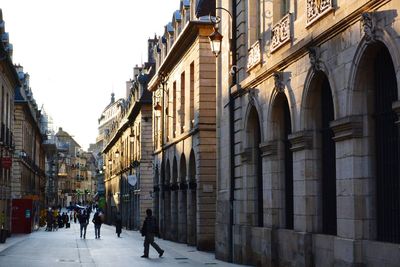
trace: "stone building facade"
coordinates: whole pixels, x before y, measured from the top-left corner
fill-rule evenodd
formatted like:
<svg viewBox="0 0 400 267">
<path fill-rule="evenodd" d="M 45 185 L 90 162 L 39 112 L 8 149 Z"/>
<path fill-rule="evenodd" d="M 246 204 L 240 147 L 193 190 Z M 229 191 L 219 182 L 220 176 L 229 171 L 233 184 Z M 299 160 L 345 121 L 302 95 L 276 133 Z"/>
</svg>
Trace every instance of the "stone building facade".
<svg viewBox="0 0 400 267">
<path fill-rule="evenodd" d="M 154 208 L 156 216 L 159 220 L 161 234 L 163 238 L 195 246 L 201 250 L 214 250 L 216 198 L 216 136 L 215 123 L 216 119 L 215 108 L 215 59 L 209 48 L 208 37 L 212 31 L 212 24 L 207 20 L 196 20 L 195 11 L 196 1 L 180 1 L 180 8 L 173 15 L 172 21 L 165 26 L 165 32 L 159 39 L 158 45 L 154 47 L 153 52 L 156 63 L 156 74 L 150 82 L 149 87 L 153 94 L 153 112 L 154 172 Z"/>
<path fill-rule="evenodd" d="M 79 156 L 80 156 L 81 148 L 80 146 L 71 135 L 60 127 L 57 132 L 55 136 L 56 139 L 57 155 L 57 185 L 58 191 L 57 204 L 63 207 L 69 206 L 71 203 L 75 204 L 81 201 L 82 199 L 81 195 L 78 193 L 77 188 L 79 182 L 77 175 L 77 165 L 80 161 Z"/>
<path fill-rule="evenodd" d="M 14 123 L 13 119 L 14 109 L 14 90 L 19 84 L 19 79 L 13 64 L 12 61 L 12 44 L 9 43 L 8 34 L 5 30 L 5 22 L 4 22 L 1 9 L 0 10 L 0 34 L 1 38 L 0 45 L 0 125 L 0 179 L 0 229 L 11 230 L 11 191 L 12 173 L 11 169 L 12 165 L 12 156 L 14 147 L 13 128 Z"/>
<path fill-rule="evenodd" d="M 399 1 L 336 0 L 272 1 L 217 0 L 217 5 L 231 11 L 232 18 L 224 11 L 218 10 L 221 21 L 219 29 L 224 37 L 221 56 L 217 59 L 217 123 L 218 185 L 216 239 L 216 258 L 263 266 L 398 266 L 400 261 L 398 247 L 400 242 L 399 129 L 400 34 Z M 228 36 L 232 36 L 234 57 L 230 53 Z"/>
<path fill-rule="evenodd" d="M 116 125 L 115 129 L 110 132 L 110 138 L 103 151 L 105 158 L 106 167 L 105 172 L 105 192 L 107 207 L 107 221 L 109 224 L 113 223 L 116 213 L 120 211 L 122 218 L 122 224 L 125 228 L 139 230 L 146 215 L 146 209 L 152 208 L 153 199 L 152 196 L 153 182 L 152 167 L 152 114 L 151 102 L 152 96 L 147 87 L 148 82 L 154 74 L 154 61 L 150 56 L 147 63 L 140 67 L 136 66 L 133 72 L 133 79 L 127 82 L 126 98 L 122 103 L 121 112 L 115 121 Z M 155 44 L 156 39 L 148 39 L 148 46 L 151 47 Z"/>
<path fill-rule="evenodd" d="M 31 89 L 29 85 L 29 74 L 25 73 L 20 65 L 16 67 L 18 73 L 21 85 L 15 88 L 14 101 L 14 130 L 15 148 L 13 165 L 12 170 L 12 184 L 11 191 L 12 199 L 27 199 L 32 201 L 35 212 L 32 212 L 33 219 L 32 222 L 32 229 L 38 229 L 39 225 L 39 213 L 40 209 L 44 208 L 45 198 L 44 196 L 46 184 L 45 169 L 45 151 L 42 145 L 44 137 L 40 128 L 40 124 L 41 114 L 33 97 Z"/>
</svg>

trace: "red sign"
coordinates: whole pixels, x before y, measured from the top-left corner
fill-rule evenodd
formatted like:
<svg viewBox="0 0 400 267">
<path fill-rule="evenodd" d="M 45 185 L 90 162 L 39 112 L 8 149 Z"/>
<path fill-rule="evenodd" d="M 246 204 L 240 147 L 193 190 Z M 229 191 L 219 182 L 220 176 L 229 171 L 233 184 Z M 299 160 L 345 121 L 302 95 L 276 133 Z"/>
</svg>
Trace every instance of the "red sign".
<svg viewBox="0 0 400 267">
<path fill-rule="evenodd" d="M 10 157 L 5 157 L 1 158 L 1 164 L 4 169 L 10 169 L 12 165 L 12 158 Z"/>
</svg>

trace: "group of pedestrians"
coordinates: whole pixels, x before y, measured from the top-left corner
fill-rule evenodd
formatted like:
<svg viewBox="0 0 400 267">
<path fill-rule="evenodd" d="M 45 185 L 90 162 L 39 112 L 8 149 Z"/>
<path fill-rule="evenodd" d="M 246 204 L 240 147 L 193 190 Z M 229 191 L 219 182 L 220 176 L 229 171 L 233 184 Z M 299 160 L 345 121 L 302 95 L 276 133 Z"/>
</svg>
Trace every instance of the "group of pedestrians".
<svg viewBox="0 0 400 267">
<path fill-rule="evenodd" d="M 81 210 L 77 216 L 80 226 L 80 238 L 86 239 L 86 233 L 87 227 L 89 223 L 90 218 L 91 210 L 92 209 L 89 208 Z M 99 239 L 100 237 L 100 229 L 103 222 L 103 216 L 102 212 L 97 209 L 93 216 L 92 223 L 94 224 L 95 234 L 95 239 Z"/>
<path fill-rule="evenodd" d="M 53 208 L 50 207 L 47 212 L 46 219 L 46 227 L 45 231 L 57 231 L 59 227 L 60 228 L 62 228 L 65 226 L 67 229 L 69 226 L 69 217 L 66 212 L 62 213 L 60 211 L 61 209 L 57 207 L 53 207 Z"/>
<path fill-rule="evenodd" d="M 80 225 L 80 238 L 86 239 L 86 233 L 88 224 L 89 224 L 92 207 L 88 207 L 76 210 L 72 210 L 69 216 L 65 212 L 61 214 L 59 209 L 55 209 L 49 208 L 47 215 L 47 224 L 46 231 L 53 231 L 53 230 L 63 226 L 64 224 L 68 227 L 73 218 L 75 223 L 78 221 Z M 152 209 L 146 209 L 146 217 L 140 231 L 144 239 L 144 254 L 140 257 L 145 258 L 149 258 L 149 250 L 150 244 L 158 253 L 161 258 L 165 252 L 154 241 L 155 236 L 159 236 L 159 231 L 156 218 L 152 214 Z M 92 221 L 95 231 L 95 239 L 100 239 L 100 232 L 101 226 L 104 220 L 104 215 L 100 209 L 96 209 Z M 118 212 L 115 218 L 116 233 L 119 238 L 122 230 L 122 218 L 120 213 Z"/>
</svg>

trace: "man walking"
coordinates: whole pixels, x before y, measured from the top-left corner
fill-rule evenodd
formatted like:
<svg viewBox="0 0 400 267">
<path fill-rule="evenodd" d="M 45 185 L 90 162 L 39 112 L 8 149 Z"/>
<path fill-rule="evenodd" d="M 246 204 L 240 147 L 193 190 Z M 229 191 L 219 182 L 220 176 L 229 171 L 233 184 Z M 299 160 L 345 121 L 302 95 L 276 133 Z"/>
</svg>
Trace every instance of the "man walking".
<svg viewBox="0 0 400 267">
<path fill-rule="evenodd" d="M 141 234 L 145 237 L 144 244 L 144 255 L 140 256 L 143 258 L 148 258 L 149 256 L 149 245 L 152 245 L 154 249 L 158 252 L 160 258 L 161 257 L 162 257 L 164 252 L 154 241 L 154 236 L 159 234 L 158 229 L 156 218 L 152 216 L 152 212 L 151 208 L 146 210 L 146 215 L 147 215 L 143 223 L 143 225 L 141 230 Z"/>
<path fill-rule="evenodd" d="M 98 212 L 100 211 L 96 211 L 93 218 L 92 222 L 94 223 L 95 233 L 95 239 L 100 238 L 100 230 L 102 222 L 102 220 L 101 216 L 103 216 Z"/>
<path fill-rule="evenodd" d="M 80 238 L 82 238 L 82 231 L 83 233 L 83 237 L 85 240 L 86 236 L 86 232 L 87 226 L 89 222 L 89 218 L 84 209 L 78 216 L 78 220 L 80 224 Z"/>
</svg>

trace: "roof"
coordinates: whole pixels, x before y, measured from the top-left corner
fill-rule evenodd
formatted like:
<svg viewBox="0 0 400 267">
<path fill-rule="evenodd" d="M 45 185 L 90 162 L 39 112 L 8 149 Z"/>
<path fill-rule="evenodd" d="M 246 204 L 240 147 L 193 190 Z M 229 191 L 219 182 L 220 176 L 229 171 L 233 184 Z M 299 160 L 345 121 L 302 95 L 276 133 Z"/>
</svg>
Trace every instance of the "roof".
<svg viewBox="0 0 400 267">
<path fill-rule="evenodd" d="M 197 0 L 196 10 L 195 14 L 196 13 L 197 18 L 204 16 L 212 15 L 215 16 L 216 5 L 216 1 L 214 0 Z"/>
</svg>

